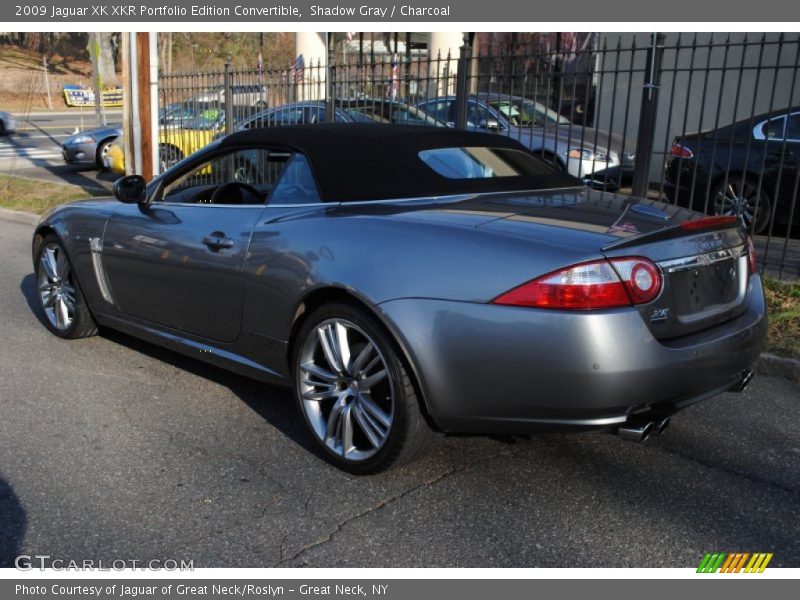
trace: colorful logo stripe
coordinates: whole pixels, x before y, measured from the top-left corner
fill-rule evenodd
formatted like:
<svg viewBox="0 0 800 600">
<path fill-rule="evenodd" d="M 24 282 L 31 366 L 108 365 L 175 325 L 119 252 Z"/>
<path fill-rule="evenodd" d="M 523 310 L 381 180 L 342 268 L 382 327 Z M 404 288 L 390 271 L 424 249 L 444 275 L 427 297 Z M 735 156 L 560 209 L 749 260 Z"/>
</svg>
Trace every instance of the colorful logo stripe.
<svg viewBox="0 0 800 600">
<path fill-rule="evenodd" d="M 773 556 L 773 553 L 706 553 L 697 569 L 696 573 L 737 573 L 741 572 L 748 573 L 763 573 Z"/>
</svg>

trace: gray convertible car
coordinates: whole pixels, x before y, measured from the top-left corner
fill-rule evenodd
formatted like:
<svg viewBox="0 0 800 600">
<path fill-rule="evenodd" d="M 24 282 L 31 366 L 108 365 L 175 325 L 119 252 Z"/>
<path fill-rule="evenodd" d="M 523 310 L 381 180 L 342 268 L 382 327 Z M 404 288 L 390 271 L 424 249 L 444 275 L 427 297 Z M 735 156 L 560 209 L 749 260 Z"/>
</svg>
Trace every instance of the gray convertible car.
<svg viewBox="0 0 800 600">
<path fill-rule="evenodd" d="M 537 158 L 515 140 L 491 134 L 399 125 L 326 124 L 243 131 L 218 140 L 147 183 L 136 175 L 118 180 L 114 199 L 93 199 L 59 207 L 43 218 L 33 237 L 33 260 L 44 324 L 59 338 L 78 338 L 95 334 L 100 326 L 113 328 L 267 382 L 293 387 L 300 412 L 321 454 L 346 471 L 368 473 L 413 460 L 444 432 L 520 435 L 556 428 L 607 429 L 635 441 L 660 432 L 678 409 L 724 392 L 744 389 L 763 343 L 766 327 L 764 295 L 750 240 L 735 217 L 708 217 L 675 206 L 591 190 Z"/>
</svg>

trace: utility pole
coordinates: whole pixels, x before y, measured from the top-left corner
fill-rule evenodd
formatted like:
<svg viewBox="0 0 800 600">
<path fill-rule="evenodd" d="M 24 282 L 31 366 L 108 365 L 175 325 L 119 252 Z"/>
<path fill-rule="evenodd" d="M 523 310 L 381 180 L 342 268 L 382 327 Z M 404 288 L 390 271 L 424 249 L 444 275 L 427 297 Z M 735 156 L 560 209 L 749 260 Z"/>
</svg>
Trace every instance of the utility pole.
<svg viewBox="0 0 800 600">
<path fill-rule="evenodd" d="M 158 173 L 158 105 L 157 101 L 158 67 L 156 34 L 145 32 L 124 33 L 126 43 L 123 44 L 123 63 L 126 67 L 126 84 L 124 88 L 124 127 L 127 172 L 141 174 L 147 181 Z"/>
<path fill-rule="evenodd" d="M 46 56 L 44 54 L 42 57 L 43 64 L 44 78 L 47 95 L 48 108 L 51 110 L 53 109 L 49 81 L 48 69 Z"/>
<path fill-rule="evenodd" d="M 100 45 L 101 41 L 98 33 L 94 32 L 89 34 L 88 50 L 90 55 L 92 67 L 94 91 L 95 109 L 96 122 L 98 126 L 106 126 L 106 118 L 102 100 L 102 89 L 103 85 L 100 73 L 100 67 L 99 63 L 101 50 Z"/>
</svg>

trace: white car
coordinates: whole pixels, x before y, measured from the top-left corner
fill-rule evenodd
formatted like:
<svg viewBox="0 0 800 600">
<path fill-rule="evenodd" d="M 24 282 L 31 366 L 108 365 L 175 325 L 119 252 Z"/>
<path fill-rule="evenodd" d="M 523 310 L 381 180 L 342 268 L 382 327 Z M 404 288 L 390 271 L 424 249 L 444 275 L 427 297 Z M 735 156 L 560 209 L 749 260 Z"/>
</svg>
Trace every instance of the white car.
<svg viewBox="0 0 800 600">
<path fill-rule="evenodd" d="M 11 132 L 15 131 L 16 127 L 16 120 L 14 116 L 9 113 L 4 111 L 0 111 L 0 135 Z"/>
</svg>

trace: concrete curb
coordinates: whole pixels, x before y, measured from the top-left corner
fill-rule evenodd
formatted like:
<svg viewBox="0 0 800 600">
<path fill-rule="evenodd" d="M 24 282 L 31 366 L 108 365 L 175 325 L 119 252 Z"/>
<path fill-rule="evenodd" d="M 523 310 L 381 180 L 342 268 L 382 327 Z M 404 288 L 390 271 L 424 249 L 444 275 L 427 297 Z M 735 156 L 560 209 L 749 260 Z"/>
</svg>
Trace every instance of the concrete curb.
<svg viewBox="0 0 800 600">
<path fill-rule="evenodd" d="M 800 359 L 788 358 L 769 353 L 762 353 L 755 365 L 755 370 L 760 374 L 781 377 L 800 383 Z"/>
<path fill-rule="evenodd" d="M 35 226 L 39 221 L 41 217 L 40 215 L 23 211 L 11 210 L 10 209 L 0 208 L 0 219 L 13 222 Z"/>
</svg>

